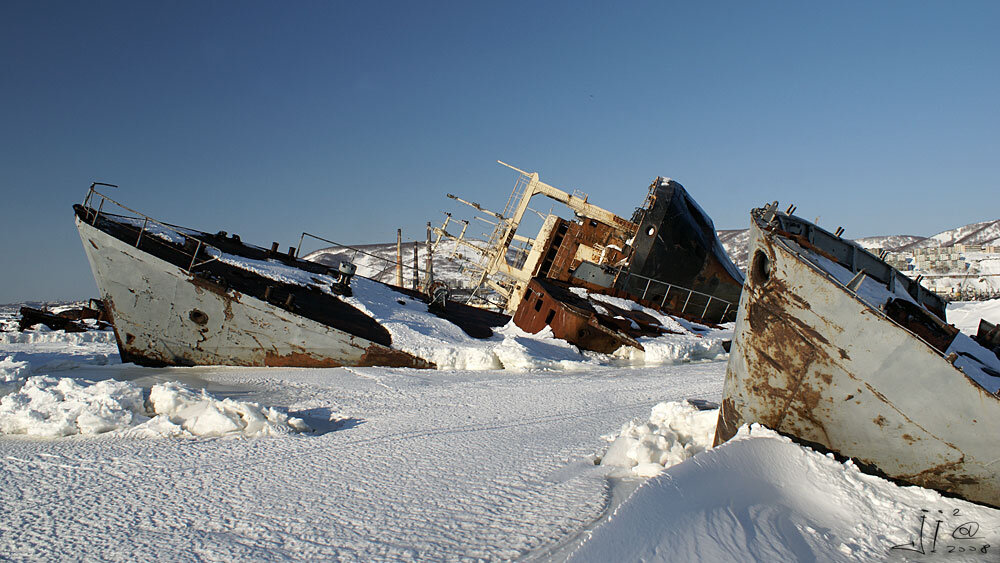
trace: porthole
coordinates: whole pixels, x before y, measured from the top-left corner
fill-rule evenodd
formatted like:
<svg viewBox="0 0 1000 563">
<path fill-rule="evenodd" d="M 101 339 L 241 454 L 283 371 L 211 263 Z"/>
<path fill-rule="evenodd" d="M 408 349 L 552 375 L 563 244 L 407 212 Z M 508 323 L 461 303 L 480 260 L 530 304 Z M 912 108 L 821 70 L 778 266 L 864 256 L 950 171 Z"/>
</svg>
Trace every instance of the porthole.
<svg viewBox="0 0 1000 563">
<path fill-rule="evenodd" d="M 649 236 L 653 236 L 655 232 L 655 228 L 651 226 L 650 226 L 647 231 L 647 235 Z"/>
<path fill-rule="evenodd" d="M 189 314 L 189 319 L 196 324 L 204 326 L 208 321 L 208 315 L 205 313 L 197 309 L 192 309 Z"/>
<path fill-rule="evenodd" d="M 770 261 L 766 254 L 761 250 L 756 250 L 753 259 L 751 267 L 751 279 L 757 284 L 762 284 L 767 282 L 770 277 Z"/>
</svg>

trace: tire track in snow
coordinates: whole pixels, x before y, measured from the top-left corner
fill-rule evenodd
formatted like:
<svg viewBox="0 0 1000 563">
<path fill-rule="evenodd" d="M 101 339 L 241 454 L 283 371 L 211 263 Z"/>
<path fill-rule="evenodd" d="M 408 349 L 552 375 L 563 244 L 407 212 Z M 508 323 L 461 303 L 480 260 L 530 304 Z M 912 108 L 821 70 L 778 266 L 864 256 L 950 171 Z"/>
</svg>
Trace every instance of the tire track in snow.
<svg viewBox="0 0 1000 563">
<path fill-rule="evenodd" d="M 395 374 L 376 383 L 395 393 L 369 397 L 366 390 L 352 390 L 372 400 L 376 418 L 366 425 L 317 437 L 264 438 L 252 443 L 240 441 L 229 444 L 218 438 L 173 442 L 139 468 L 133 453 L 120 456 L 133 473 L 131 482 L 83 483 L 46 492 L 52 496 L 15 508 L 0 529 L 7 528 L 0 536 L 41 546 L 43 555 L 55 532 L 84 547 L 88 535 L 102 530 L 99 519 L 87 520 L 106 506 L 123 506 L 126 520 L 140 518 L 140 526 L 130 527 L 136 543 L 165 551 L 164 546 L 179 538 L 177 530 L 149 528 L 178 512 L 177 500 L 193 493 L 193 505 L 180 509 L 190 531 L 199 534 L 203 554 L 235 552 L 248 557 L 326 555 L 334 548 L 344 558 L 398 557 L 413 558 L 460 552 L 469 557 L 513 557 L 554 541 L 585 523 L 570 514 L 564 519 L 538 503 L 551 501 L 580 510 L 581 488 L 557 492 L 538 487 L 545 475 L 525 473 L 520 463 L 507 460 L 480 468 L 473 463 L 444 465 L 445 474 L 436 469 L 436 458 L 455 454 L 454 443 L 436 436 L 481 435 L 478 439 L 460 441 L 474 456 L 483 454 L 483 446 L 507 439 L 488 436 L 513 429 L 552 427 L 558 432 L 578 425 L 559 424 L 574 420 L 613 419 L 616 412 L 635 414 L 662 400 L 692 395 L 694 389 L 720 388 L 719 384 L 695 385 L 697 377 L 680 379 L 639 377 L 605 381 L 603 374 L 543 378 L 464 381 L 447 388 L 416 389 L 412 396 L 384 384 Z M 364 481 L 349 482 L 346 489 L 326 490 L 336 502 L 351 498 L 351 510 L 361 508 L 362 514 L 342 513 L 326 514 L 320 521 L 341 531 L 317 530 L 308 518 L 299 522 L 300 509 L 276 506 L 263 517 L 236 514 L 234 522 L 242 527 L 221 536 L 214 518 L 225 518 L 228 504 L 239 507 L 243 494 L 267 493 L 260 502 L 307 501 L 322 476 L 322 467 L 340 458 L 353 460 L 330 475 L 339 479 L 367 463 L 375 464 Z M 453 527 L 436 531 L 438 544 L 409 546 L 409 540 L 421 534 L 372 538 L 386 524 L 383 516 L 373 522 L 365 519 L 399 501 L 419 503 L 402 510 L 419 509 L 398 524 L 428 529 L 427 521 L 453 510 L 470 510 L 467 520 L 451 520 Z M 269 460 L 270 470 L 284 480 L 295 475 L 297 461 L 308 458 L 306 483 L 284 483 L 276 492 L 253 480 L 261 459 Z M 400 496 L 405 483 L 387 487 L 384 470 L 391 470 L 401 453 L 415 475 L 402 474 L 419 493 Z M 551 467 L 553 439 L 525 450 L 526 467 Z M 441 489 L 442 499 L 422 499 L 420 491 L 433 491 L 433 480 L 454 473 L 456 489 Z M 381 426 L 433 422 L 441 415 L 454 419 L 413 429 L 377 432 Z M 459 419 L 466 411 L 455 409 L 455 401 L 481 418 L 470 423 Z M 420 409 L 396 412 L 401 394 Z M 99 466 L 124 467 L 105 459 L 86 460 Z M 486 546 L 474 537 L 488 530 L 493 535 Z M 523 518 L 533 524 L 520 532 L 516 524 Z M 17 520 L 43 525 L 9 527 Z M 214 483 L 221 485 L 210 493 L 198 493 Z M 601 447 L 598 433 L 593 434 L 593 448 Z M 391 446 L 417 441 L 417 448 Z M 551 407 L 568 407 L 555 412 L 537 413 Z M 376 501 L 353 499 L 377 494 Z M 370 427 L 377 434 L 356 436 Z M 134 504 L 137 495 L 150 507 Z M 505 412 L 503 419 L 483 420 Z M 94 499 L 81 506 L 78 497 Z M 547 401 L 568 396 L 552 406 Z M 124 440 L 127 451 L 136 443 Z M 76 451 L 79 445 L 67 444 L 67 449 Z M 577 397 L 578 387 L 589 391 Z M 158 447 L 156 440 L 141 442 Z M 493 526 L 483 529 L 481 519 Z M 596 497 L 587 503 L 607 501 Z M 72 512 L 74 503 L 83 511 Z M 324 501 L 326 509 L 337 506 Z"/>
<path fill-rule="evenodd" d="M 548 415 L 497 424 L 480 423 L 403 432 L 387 433 L 336 444 L 336 448 L 350 448 L 376 443 L 408 440 L 432 436 L 502 430 L 584 418 L 595 415 L 631 411 L 643 407 L 650 408 L 660 400 L 646 401 L 600 409 L 592 409 L 552 415 Z M 254 461 L 246 461 L 207 466 L 194 462 L 188 468 L 172 472 L 172 479 L 193 478 L 223 471 L 228 472 L 235 468 L 248 468 L 258 464 Z M 91 496 L 112 491 L 116 486 L 83 486 L 64 490 L 74 493 L 69 497 Z M 62 502 L 62 499 L 53 499 L 6 511 L 10 516 Z M 95 472 L 124 480 L 128 478 L 95 468 L 86 468 L 39 461 L 33 462 L 37 465 L 49 465 L 69 469 L 77 469 Z M 287 455 L 284 459 L 291 459 L 309 456 L 315 453 L 307 447 L 304 451 Z M 225 437 L 199 441 L 210 442 L 225 439 Z M 309 440 L 309 435 L 295 438 Z M 16 459 L 7 455 L 6 459 Z M 27 462 L 18 458 L 16 461 Z"/>
<path fill-rule="evenodd" d="M 532 426 L 540 424 L 584 418 L 596 415 L 630 411 L 644 407 L 649 408 L 664 399 L 657 399 L 617 405 L 611 407 L 581 410 L 527 418 L 520 417 L 514 420 L 498 424 L 478 423 L 455 426 L 446 426 L 435 428 L 402 432 L 385 433 L 331 445 L 335 448 L 351 448 L 381 442 L 391 442 L 439 435 L 478 432 Z M 255 461 L 243 461 L 232 464 L 206 465 L 194 461 L 188 468 L 178 470 L 172 467 L 174 477 L 191 478 L 235 468 L 245 468 L 255 465 Z M 96 486 L 65 489 L 71 492 L 89 494 L 112 491 L 113 486 Z M 7 512 L 14 514 L 57 503 L 59 498 Z M 285 458 L 299 458 L 312 455 L 313 451 L 307 445 L 305 451 L 290 453 Z M 232 438 L 195 438 L 193 442 L 214 442 Z M 308 435 L 295 438 L 308 440 L 314 438 Z M 111 476 L 118 476 L 110 473 L 101 472 Z M 388 389 L 392 388 L 378 382 Z M 95 469 L 87 469 L 91 471 L 102 471 Z M 39 460 L 39 464 L 46 463 Z"/>
</svg>

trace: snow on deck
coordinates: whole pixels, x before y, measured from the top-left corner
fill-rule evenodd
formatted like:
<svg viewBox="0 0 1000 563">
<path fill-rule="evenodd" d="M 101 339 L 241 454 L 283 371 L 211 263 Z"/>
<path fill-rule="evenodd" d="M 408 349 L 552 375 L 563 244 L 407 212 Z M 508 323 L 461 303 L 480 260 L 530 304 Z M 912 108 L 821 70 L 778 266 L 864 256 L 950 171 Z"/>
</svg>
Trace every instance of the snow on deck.
<svg viewBox="0 0 1000 563">
<path fill-rule="evenodd" d="M 978 302 L 950 302 L 947 311 L 947 320 L 968 335 L 976 335 L 982 318 L 994 324 L 1000 324 L 1000 299 Z"/>
</svg>

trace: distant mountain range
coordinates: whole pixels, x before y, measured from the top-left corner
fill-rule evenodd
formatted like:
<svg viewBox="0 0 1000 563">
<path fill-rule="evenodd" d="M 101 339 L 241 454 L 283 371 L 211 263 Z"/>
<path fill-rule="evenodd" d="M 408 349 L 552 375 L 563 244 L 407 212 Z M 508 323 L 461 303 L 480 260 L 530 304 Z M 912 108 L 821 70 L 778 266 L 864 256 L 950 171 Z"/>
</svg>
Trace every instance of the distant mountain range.
<svg viewBox="0 0 1000 563">
<path fill-rule="evenodd" d="M 877 247 L 896 252 L 913 250 L 918 248 L 939 247 L 948 247 L 960 244 L 975 245 L 1000 245 L 1000 220 L 994 220 L 971 224 L 939 233 L 930 237 L 923 237 L 908 235 L 903 235 L 884 237 L 868 237 L 856 240 L 867 248 Z"/>
<path fill-rule="evenodd" d="M 867 249 L 880 248 L 895 252 L 911 251 L 918 248 L 937 247 L 950 247 L 958 244 L 979 245 L 1000 245 L 1000 220 L 991 220 L 967 225 L 942 232 L 929 237 L 913 235 L 894 235 L 865 237 L 854 240 Z M 746 266 L 749 229 L 740 230 L 719 230 L 718 235 L 727 252 L 738 267 L 745 272 Z"/>
<path fill-rule="evenodd" d="M 741 271 L 745 272 L 747 263 L 749 236 L 749 229 L 738 229 L 734 230 L 720 230 L 716 232 L 730 258 Z"/>
</svg>

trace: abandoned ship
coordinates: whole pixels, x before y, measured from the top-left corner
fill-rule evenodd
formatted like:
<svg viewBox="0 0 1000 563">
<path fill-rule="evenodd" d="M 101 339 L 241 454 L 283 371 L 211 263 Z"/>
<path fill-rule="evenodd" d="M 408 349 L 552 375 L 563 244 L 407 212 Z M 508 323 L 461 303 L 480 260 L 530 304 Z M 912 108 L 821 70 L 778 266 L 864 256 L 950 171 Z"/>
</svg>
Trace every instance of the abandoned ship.
<svg viewBox="0 0 1000 563">
<path fill-rule="evenodd" d="M 944 301 L 856 244 L 793 215 L 793 208 L 780 213 L 776 203 L 751 211 L 748 275 L 740 301 L 715 438 L 716 445 L 732 438 L 742 424 L 760 423 L 805 444 L 855 460 L 860 467 L 876 474 L 1000 508 L 1000 483 L 995 476 L 998 447 L 996 424 L 1000 417 L 1000 360 L 995 331 L 982 330 L 975 340 L 946 323 Z"/>
<path fill-rule="evenodd" d="M 465 244 L 481 258 L 469 266 L 473 289 L 469 302 L 486 292 L 492 297 L 483 301 L 509 313 L 519 327 L 532 334 L 551 326 L 554 335 L 587 350 L 610 353 L 624 345 L 642 349 L 636 338 L 663 333 L 653 317 L 628 307 L 609 307 L 606 301 L 597 302 L 587 296 L 592 293 L 616 297 L 677 316 L 712 325 L 734 320 L 744 277 L 729 258 L 717 236 L 711 219 L 678 182 L 660 176 L 651 183 L 644 203 L 628 220 L 588 202 L 586 194 L 566 192 L 541 181 L 537 172 L 532 174 L 500 162 L 520 174 L 503 212 L 493 212 L 449 194 L 453 198 L 485 214 L 495 227 L 485 246 L 464 239 L 465 226 L 459 235 L 448 233 L 449 215 L 437 233 L 436 245 L 445 239 Z M 540 230 L 527 236 L 518 232 L 534 196 L 543 196 L 568 207 L 575 216 L 569 220 L 551 212 L 543 216 Z"/>
<path fill-rule="evenodd" d="M 354 265 L 344 262 L 335 269 L 296 258 L 294 246 L 286 253 L 279 251 L 276 242 L 270 250 L 243 243 L 238 236 L 221 232 L 213 234 L 161 223 L 127 208 L 102 194 L 92 185 L 84 204 L 74 206 L 76 224 L 108 315 L 111 319 L 122 361 L 152 366 L 217 364 L 222 365 L 320 367 L 352 366 L 435 367 L 429 361 L 393 347 L 391 333 L 368 314 L 349 303 Z M 446 308 L 433 307 L 428 310 L 453 323 L 474 338 L 489 338 L 493 328 L 505 324 L 509 317 L 454 302 Z M 105 206 L 115 205 L 129 215 L 107 213 Z M 416 293 L 402 288 L 392 288 L 402 296 Z"/>
<path fill-rule="evenodd" d="M 111 319 L 122 360 L 143 365 L 366 366 L 435 367 L 430 361 L 394 347 L 391 334 L 372 316 L 350 303 L 353 263 L 322 264 L 298 258 L 299 249 L 279 250 L 276 242 L 269 250 L 242 242 L 237 235 L 205 232 L 162 223 L 117 202 L 96 189 L 107 184 L 93 183 L 83 204 L 74 206 L 76 224 L 106 311 Z M 722 322 L 733 319 L 743 277 L 729 260 L 708 217 L 678 183 L 659 178 L 652 184 L 644 206 L 629 221 L 539 181 L 537 174 L 522 173 L 504 213 L 498 214 L 494 236 L 485 247 L 447 233 L 448 222 L 440 229 L 434 247 L 447 238 L 477 249 L 484 258 L 476 271 L 478 282 L 466 304 L 446 299 L 449 292 L 428 275 L 423 290 L 392 287 L 393 291 L 428 303 L 428 311 L 454 324 L 474 338 L 488 338 L 511 319 L 530 333 L 551 325 L 555 334 L 586 350 L 611 353 L 623 346 L 642 348 L 636 337 L 668 333 L 655 318 L 642 312 L 586 299 L 587 291 L 620 297 L 700 322 Z M 516 233 L 531 198 L 539 193 L 566 204 L 576 214 L 572 221 L 550 214 L 534 239 Z M 502 299 L 501 304 L 483 298 L 486 293 Z"/>
</svg>

